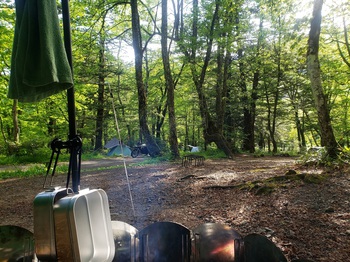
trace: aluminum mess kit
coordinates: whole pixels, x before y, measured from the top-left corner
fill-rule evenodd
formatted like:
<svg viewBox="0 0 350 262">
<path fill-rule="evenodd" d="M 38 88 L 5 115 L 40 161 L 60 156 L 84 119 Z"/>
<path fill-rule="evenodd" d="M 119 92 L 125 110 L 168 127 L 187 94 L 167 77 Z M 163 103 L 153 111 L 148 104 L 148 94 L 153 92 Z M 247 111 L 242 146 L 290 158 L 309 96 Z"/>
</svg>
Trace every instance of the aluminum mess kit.
<svg viewBox="0 0 350 262">
<path fill-rule="evenodd" d="M 53 188 L 38 194 L 34 200 L 34 224 L 35 252 L 39 261 L 88 261 L 95 262 L 112 261 L 115 253 L 115 248 L 107 194 L 101 189 L 95 189 L 91 190 L 87 189 L 82 190 L 77 194 L 66 188 Z"/>
</svg>

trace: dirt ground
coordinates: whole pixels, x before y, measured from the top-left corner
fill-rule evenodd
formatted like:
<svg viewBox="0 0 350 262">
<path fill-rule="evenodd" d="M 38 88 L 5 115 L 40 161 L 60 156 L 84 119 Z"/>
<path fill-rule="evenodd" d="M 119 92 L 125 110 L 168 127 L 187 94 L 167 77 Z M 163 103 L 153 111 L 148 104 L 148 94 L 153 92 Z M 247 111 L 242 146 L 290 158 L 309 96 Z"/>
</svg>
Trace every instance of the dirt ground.
<svg viewBox="0 0 350 262">
<path fill-rule="evenodd" d="M 229 225 L 244 236 L 253 233 L 265 235 L 281 249 L 289 261 L 298 258 L 307 258 L 314 261 L 349 261 L 350 253 L 350 175 L 347 168 L 330 171 L 324 168 L 306 167 L 299 165 L 296 158 L 288 157 L 264 157 L 256 158 L 245 155 L 238 155 L 233 159 L 205 160 L 204 165 L 198 166 L 182 167 L 181 162 L 150 165 L 142 164 L 142 158 L 126 159 L 127 175 L 120 160 L 98 160 L 83 163 L 81 184 L 83 188 L 102 188 L 107 192 L 112 220 L 121 220 L 134 226 L 139 230 L 156 221 L 174 221 L 192 229 L 204 223 L 213 222 Z M 43 177 L 0 180 L 0 225 L 14 225 L 21 226 L 33 231 L 33 198 L 42 191 Z M 288 170 L 294 170 L 303 177 L 310 175 L 315 176 L 328 176 L 322 181 L 311 181 L 289 179 L 281 181 L 277 180 L 273 183 L 272 191 L 259 191 L 259 185 L 268 178 L 285 175 Z M 62 175 L 54 176 L 54 185 L 65 187 L 66 176 Z M 249 189 L 243 189 L 236 185 L 254 185 Z M 103 166 L 115 166 L 110 169 L 96 169 Z M 127 180 L 129 180 L 130 192 Z"/>
</svg>

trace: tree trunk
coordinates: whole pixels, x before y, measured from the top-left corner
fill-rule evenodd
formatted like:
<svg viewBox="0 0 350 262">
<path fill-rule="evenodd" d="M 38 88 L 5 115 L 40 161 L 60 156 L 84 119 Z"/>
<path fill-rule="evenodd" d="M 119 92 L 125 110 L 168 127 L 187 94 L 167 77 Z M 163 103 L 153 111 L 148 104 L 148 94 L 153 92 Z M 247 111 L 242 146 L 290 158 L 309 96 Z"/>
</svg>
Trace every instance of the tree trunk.
<svg viewBox="0 0 350 262">
<path fill-rule="evenodd" d="M 274 114 L 275 110 L 273 108 L 272 103 L 270 100 L 269 92 L 267 84 L 264 85 L 265 89 L 265 93 L 267 108 L 267 127 L 269 134 L 269 152 L 271 152 L 271 142 L 272 144 L 272 152 L 275 153 L 277 152 L 277 143 L 275 139 L 275 119 Z M 276 92 L 278 91 L 275 91 L 275 100 L 276 98 Z M 276 105 L 276 103 L 273 104 Z"/>
<path fill-rule="evenodd" d="M 135 57 L 135 75 L 137 88 L 138 92 L 139 120 L 141 134 L 145 138 L 147 146 L 151 156 L 156 156 L 160 154 L 160 150 L 149 130 L 147 122 L 147 105 L 146 92 L 145 87 L 143 82 L 142 63 L 143 56 L 141 36 L 140 22 L 139 17 L 137 0 L 131 0 L 130 5 L 131 5 L 132 19 L 132 31 L 133 45 Z"/>
<path fill-rule="evenodd" d="M 250 153 L 254 153 L 255 151 L 255 130 L 256 110 L 256 102 L 258 99 L 258 95 L 257 90 L 259 85 L 260 73 L 258 69 L 254 74 L 253 77 L 252 90 L 251 95 L 250 112 L 251 116 L 250 123 L 250 138 L 249 149 Z"/>
<path fill-rule="evenodd" d="M 159 104 L 157 107 L 157 113 L 155 126 L 154 131 L 156 138 L 159 139 L 161 138 L 161 130 L 163 126 L 165 118 L 165 116 L 167 112 L 167 106 L 168 105 L 164 105 L 163 101 L 164 100 L 163 97 L 160 100 Z M 165 106 L 163 108 L 162 105 L 163 105 Z M 166 104 L 166 102 L 164 103 Z"/>
<path fill-rule="evenodd" d="M 239 85 L 241 89 L 242 93 L 242 99 L 241 99 L 243 106 L 243 135 L 242 150 L 245 151 L 250 151 L 250 142 L 252 138 L 251 129 L 250 122 L 251 124 L 251 116 L 249 108 L 249 99 L 248 95 L 246 79 L 245 74 L 244 65 L 242 61 L 243 57 L 243 50 L 239 48 L 238 52 L 238 56 L 241 61 L 239 61 L 240 79 Z"/>
<path fill-rule="evenodd" d="M 95 141 L 95 145 L 94 150 L 97 151 L 101 151 L 103 147 L 103 127 L 104 117 L 105 83 L 105 47 L 104 34 L 103 29 L 104 25 L 103 23 L 102 28 L 100 34 L 100 41 L 99 60 L 99 64 L 98 87 L 98 92 L 97 107 L 96 116 L 95 137 L 96 135 Z"/>
<path fill-rule="evenodd" d="M 5 131 L 4 130 L 3 121 L 0 115 L 0 128 L 2 136 L 7 147 L 8 147 L 8 141 L 6 137 Z"/>
<path fill-rule="evenodd" d="M 54 137 L 55 135 L 56 119 L 52 117 L 49 117 L 48 126 L 48 134 L 50 137 Z"/>
<path fill-rule="evenodd" d="M 277 80 L 275 89 L 273 93 L 274 95 L 273 109 L 272 116 L 272 121 L 270 129 L 271 139 L 273 144 L 273 148 L 272 152 L 275 153 L 278 151 L 276 137 L 275 138 L 276 132 L 277 112 L 278 108 L 278 104 L 280 97 L 280 87 L 282 75 L 283 73 L 281 67 L 281 44 L 282 34 L 283 33 L 279 32 L 278 37 L 278 45 L 279 46 L 275 47 L 277 60 L 276 65 L 277 63 Z M 279 23 L 279 26 L 281 26 L 281 20 L 279 15 L 278 19 Z"/>
<path fill-rule="evenodd" d="M 258 98 L 257 91 L 259 83 L 260 75 L 259 69 L 261 64 L 258 62 L 257 70 L 254 73 L 253 78 L 252 89 L 250 94 L 248 94 L 245 73 L 244 74 L 245 69 L 242 61 L 240 61 L 239 64 L 241 79 L 240 87 L 241 87 L 243 94 L 242 100 L 244 105 L 243 114 L 243 131 L 244 135 L 243 140 L 242 149 L 251 153 L 255 153 L 255 129 L 256 107 L 256 102 Z M 264 19 L 260 18 L 259 29 L 259 35 L 256 50 L 256 57 L 259 62 L 260 51 L 263 34 L 262 32 L 263 28 L 263 20 Z M 239 48 L 238 52 L 239 58 L 243 59 L 243 50 Z"/>
<path fill-rule="evenodd" d="M 270 131 L 271 136 L 271 140 L 273 145 L 273 149 L 272 151 L 273 153 L 277 153 L 278 150 L 276 138 L 275 139 L 276 131 L 276 127 L 277 113 L 277 109 L 279 97 L 279 93 L 280 75 L 279 77 L 280 71 L 280 60 L 278 63 L 278 79 L 275 92 L 274 95 L 273 112 L 272 116 L 272 120 L 271 133 Z"/>
<path fill-rule="evenodd" d="M 15 99 L 13 101 L 12 111 L 13 127 L 14 127 L 13 132 L 13 140 L 17 145 L 20 141 L 19 134 L 20 134 L 18 120 L 18 109 L 17 111 L 18 105 L 18 101 L 19 100 Z"/>
<path fill-rule="evenodd" d="M 97 110 L 96 115 L 95 138 L 95 145 L 94 150 L 97 151 L 101 151 L 103 146 L 102 142 L 103 140 L 103 128 L 104 108 L 104 91 L 105 87 L 103 82 L 98 83 L 98 91 Z M 102 81 L 101 78 L 100 81 Z"/>
<path fill-rule="evenodd" d="M 336 158 L 338 154 L 337 145 L 333 131 L 331 123 L 330 114 L 328 106 L 327 98 L 324 93 L 322 86 L 320 65 L 318 56 L 319 52 L 319 41 L 321 26 L 322 15 L 321 15 L 323 3 L 323 0 L 315 0 L 314 3 L 313 16 L 311 22 L 311 26 L 309 35 L 307 55 L 307 65 L 316 108 L 318 116 L 318 122 L 320 127 L 321 137 L 321 145 L 325 147 L 330 158 Z"/>
<path fill-rule="evenodd" d="M 161 46 L 163 66 L 164 69 L 165 83 L 167 90 L 167 99 L 169 122 L 169 141 L 171 153 L 173 158 L 176 159 L 180 157 L 178 147 L 177 132 L 176 125 L 175 112 L 174 93 L 175 87 L 170 67 L 167 37 L 168 37 L 167 32 L 168 28 L 167 23 L 167 0 L 162 0 L 162 15 L 161 38 Z"/>
<path fill-rule="evenodd" d="M 259 75 L 260 75 L 258 71 L 254 73 L 252 87 L 252 91 L 249 97 L 245 81 L 243 65 L 240 61 L 241 78 L 241 82 L 240 84 L 243 95 L 242 101 L 244 105 L 243 114 L 243 132 L 244 134 L 242 146 L 242 150 L 247 151 L 251 153 L 255 153 L 255 120 L 256 110 L 257 90 L 259 82 Z"/>
<path fill-rule="evenodd" d="M 207 102 L 206 96 L 203 90 L 204 81 L 206 76 L 206 71 L 208 67 L 210 60 L 212 52 L 213 40 L 213 36 L 215 27 L 218 17 L 219 3 L 217 2 L 215 6 L 215 11 L 212 20 L 210 29 L 210 33 L 206 52 L 203 65 L 200 72 L 199 77 L 196 68 L 197 36 L 198 12 L 198 0 L 193 0 L 193 14 L 192 37 L 192 48 L 190 57 L 192 76 L 193 81 L 195 85 L 198 95 L 200 112 L 202 120 L 202 124 L 205 142 L 205 145 L 214 142 L 220 150 L 221 150 L 229 157 L 233 157 L 232 152 L 223 134 L 223 130 L 221 129 L 217 122 L 215 122 L 210 114 Z"/>
<path fill-rule="evenodd" d="M 298 137 L 299 148 L 300 152 L 301 152 L 305 151 L 306 147 L 306 142 L 305 138 L 304 129 L 299 116 L 298 111 L 295 107 L 295 119 L 297 131 Z"/>
</svg>

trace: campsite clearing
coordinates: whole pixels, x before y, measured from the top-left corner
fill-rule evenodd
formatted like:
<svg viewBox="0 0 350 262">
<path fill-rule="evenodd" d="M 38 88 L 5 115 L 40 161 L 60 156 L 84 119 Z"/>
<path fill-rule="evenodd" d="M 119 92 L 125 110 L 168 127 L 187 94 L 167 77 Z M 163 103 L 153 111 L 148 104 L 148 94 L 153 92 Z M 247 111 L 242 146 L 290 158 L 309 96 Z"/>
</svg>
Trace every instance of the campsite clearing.
<svg viewBox="0 0 350 262">
<path fill-rule="evenodd" d="M 106 191 L 109 199 L 112 220 L 120 220 L 135 226 L 139 230 L 156 221 L 171 221 L 180 223 L 191 229 L 203 223 L 212 222 L 226 224 L 239 231 L 243 236 L 252 233 L 258 233 L 266 236 L 280 247 L 289 260 L 296 258 L 306 258 L 316 261 L 346 261 L 350 255 L 350 174 L 347 166 L 335 170 L 319 167 L 307 167 L 298 165 L 296 157 L 263 157 L 257 158 L 246 155 L 238 155 L 233 159 L 205 160 L 204 165 L 198 166 L 182 167 L 181 162 L 148 165 L 140 163 L 135 165 L 135 161 L 141 162 L 143 158 L 127 159 L 128 175 L 135 208 L 133 212 L 124 170 L 121 165 L 115 165 L 117 168 L 97 170 L 97 166 L 111 166 L 111 160 L 96 160 L 89 163 L 84 162 L 81 183 L 83 188 L 101 188 Z M 32 203 L 35 196 L 42 191 L 43 176 L 23 179 L 9 179 L 0 181 L 0 209 L 1 225 L 11 224 L 21 226 L 33 231 L 33 216 Z M 305 180 L 284 180 L 271 178 L 287 176 L 292 170 L 301 176 L 323 176 L 324 180 L 309 181 Z M 258 195 L 257 188 L 268 180 L 273 189 Z M 54 178 L 55 185 L 64 186 L 66 175 L 60 175 Z M 241 188 L 237 186 L 243 184 L 252 185 L 252 187 Z"/>
</svg>

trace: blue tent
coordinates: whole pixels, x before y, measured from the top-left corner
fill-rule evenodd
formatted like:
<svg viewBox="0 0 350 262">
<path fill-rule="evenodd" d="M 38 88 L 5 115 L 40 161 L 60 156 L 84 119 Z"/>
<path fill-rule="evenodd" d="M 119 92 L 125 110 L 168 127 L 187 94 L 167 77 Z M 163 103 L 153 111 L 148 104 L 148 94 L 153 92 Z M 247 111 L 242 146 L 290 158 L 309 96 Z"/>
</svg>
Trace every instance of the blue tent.
<svg viewBox="0 0 350 262">
<path fill-rule="evenodd" d="M 112 139 L 106 143 L 105 148 L 109 149 L 108 153 L 107 154 L 108 156 L 119 155 L 129 156 L 131 155 L 131 151 L 129 147 L 121 143 L 120 142 L 117 138 L 114 138 Z"/>
</svg>

